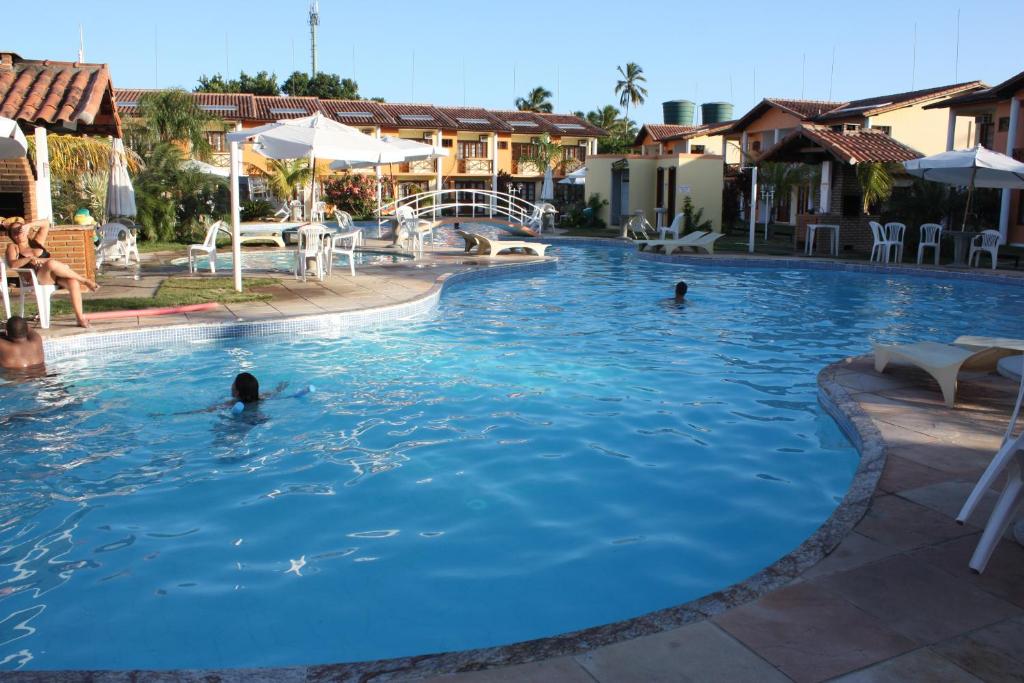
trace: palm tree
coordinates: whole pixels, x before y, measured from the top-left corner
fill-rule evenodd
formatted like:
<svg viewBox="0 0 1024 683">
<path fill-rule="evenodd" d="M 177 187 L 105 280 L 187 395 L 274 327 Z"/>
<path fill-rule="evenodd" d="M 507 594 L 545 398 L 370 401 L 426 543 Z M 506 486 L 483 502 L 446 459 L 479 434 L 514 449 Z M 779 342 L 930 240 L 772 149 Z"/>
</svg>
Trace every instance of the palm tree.
<svg viewBox="0 0 1024 683">
<path fill-rule="evenodd" d="M 217 127 L 218 119 L 199 107 L 189 92 L 178 89 L 145 93 L 139 100 L 139 119 L 131 121 L 126 127 L 126 136 L 130 146 L 144 158 L 158 143 L 173 143 L 186 146 L 195 157 L 202 159 L 208 158 L 212 150 L 205 134 L 212 127 Z"/>
<path fill-rule="evenodd" d="M 553 96 L 550 91 L 541 86 L 538 86 L 530 91 L 525 98 L 516 98 L 515 103 L 518 110 L 542 113 L 550 113 L 554 110 L 549 99 Z"/>
<path fill-rule="evenodd" d="M 111 142 L 107 138 L 96 137 L 50 134 L 47 139 L 51 174 L 57 180 L 74 180 L 90 172 L 101 172 L 105 174 L 110 167 Z M 141 161 L 137 154 L 128 149 L 126 156 L 129 171 L 134 174 L 141 168 Z M 30 158 L 35 159 L 35 139 L 32 135 L 28 138 Z"/>
<path fill-rule="evenodd" d="M 587 121 L 596 126 L 605 130 L 611 135 L 616 135 L 626 132 L 626 121 L 621 117 L 621 113 L 619 109 L 613 105 L 608 104 L 599 109 L 588 112 L 585 117 Z"/>
<path fill-rule="evenodd" d="M 863 210 L 865 214 L 869 213 L 871 206 L 880 204 L 888 199 L 892 195 L 893 179 L 889 166 L 885 163 L 879 162 L 863 162 L 856 165 L 857 178 L 861 189 L 863 200 Z"/>
<path fill-rule="evenodd" d="M 638 64 L 630 62 L 626 64 L 625 69 L 621 66 L 617 67 L 622 79 L 617 82 L 615 93 L 620 96 L 620 105 L 625 108 L 625 117 L 628 121 L 630 104 L 636 106 L 644 104 L 648 91 L 641 84 L 646 82 L 643 70 Z"/>
<path fill-rule="evenodd" d="M 267 170 L 259 173 L 267 179 L 269 190 L 280 199 L 287 200 L 295 196 L 296 187 L 302 186 L 309 181 L 311 171 L 307 159 L 283 160 L 268 159 Z"/>
</svg>

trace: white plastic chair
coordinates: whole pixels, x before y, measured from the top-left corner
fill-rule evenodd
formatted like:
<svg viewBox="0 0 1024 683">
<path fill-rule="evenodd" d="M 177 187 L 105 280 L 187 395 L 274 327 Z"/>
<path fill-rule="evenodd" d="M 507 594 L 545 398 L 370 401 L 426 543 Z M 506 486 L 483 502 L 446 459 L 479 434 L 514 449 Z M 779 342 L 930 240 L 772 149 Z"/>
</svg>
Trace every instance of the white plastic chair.
<svg viewBox="0 0 1024 683">
<path fill-rule="evenodd" d="M 880 263 L 887 263 L 889 255 L 889 243 L 887 237 L 887 233 L 884 227 L 876 221 L 869 221 L 873 239 L 873 243 L 870 258 L 871 262 L 877 261 Z"/>
<path fill-rule="evenodd" d="M 35 271 L 30 268 L 14 268 L 9 270 L 18 277 L 20 304 L 20 314 L 23 318 L 25 314 L 25 297 L 27 293 L 33 293 L 36 299 L 40 322 L 40 326 L 47 330 L 50 326 L 51 310 L 50 299 L 57 286 L 52 284 L 44 285 L 40 284 Z M 11 318 L 11 313 L 7 280 L 8 270 L 2 258 L 0 258 L 0 282 L 2 282 L 2 295 L 5 313 L 7 318 Z"/>
<path fill-rule="evenodd" d="M 123 259 L 125 267 L 129 265 L 133 254 L 137 263 L 141 262 L 137 245 L 136 236 L 133 230 L 119 222 L 110 222 L 100 227 L 101 239 L 100 243 L 96 248 L 96 264 L 98 268 L 106 262 L 112 262 Z"/>
<path fill-rule="evenodd" d="M 9 292 L 9 285 L 7 277 L 7 273 L 6 264 L 4 258 L 0 255 L 0 298 L 2 298 L 5 316 L 5 320 L 10 318 L 11 314 Z"/>
<path fill-rule="evenodd" d="M 1024 382 L 1022 382 L 1018 394 L 1017 400 L 1001 446 L 969 495 L 956 519 L 961 524 L 966 522 L 1003 471 L 1007 470 L 1006 484 L 997 501 L 969 563 L 969 567 L 979 573 L 983 572 L 994 550 L 1007 528 L 1014 519 L 1017 511 L 1024 500 L 1024 434 L 1013 436 L 1024 398 Z"/>
<path fill-rule="evenodd" d="M 943 227 L 939 224 L 931 223 L 927 223 L 920 226 L 920 237 L 917 256 L 917 265 L 922 264 L 925 248 L 932 248 L 934 251 L 934 264 L 939 265 L 941 247 L 940 245 Z"/>
<path fill-rule="evenodd" d="M 326 252 L 326 266 L 327 274 L 330 275 L 333 269 L 334 254 L 345 254 L 348 258 L 351 276 L 355 277 L 355 268 L 354 264 L 356 248 L 363 245 L 362 229 L 355 229 L 347 232 L 330 235 L 325 238 L 324 248 Z"/>
<path fill-rule="evenodd" d="M 432 245 L 434 241 L 432 225 L 427 221 L 420 219 L 409 205 L 397 207 L 396 214 L 398 221 L 397 229 L 400 235 L 399 241 L 403 244 L 403 249 L 415 251 L 422 254 L 424 246 L 424 238 L 429 236 Z M 405 235 L 404 240 L 402 236 L 403 231 Z"/>
<path fill-rule="evenodd" d="M 323 223 L 326 212 L 326 202 L 322 201 L 316 201 L 312 209 L 311 216 L 311 222 Z"/>
<path fill-rule="evenodd" d="M 1000 241 L 1000 233 L 996 230 L 988 229 L 983 231 L 972 240 L 968 258 L 968 265 L 975 267 L 980 267 L 980 257 L 982 253 L 988 253 L 991 261 L 991 269 L 995 270 L 997 266 L 998 254 L 998 249 Z"/>
<path fill-rule="evenodd" d="M 291 216 L 291 210 L 289 201 L 284 201 L 279 209 L 275 213 L 273 217 L 279 221 L 277 222 L 286 222 Z"/>
<path fill-rule="evenodd" d="M 228 233 L 228 225 L 223 221 L 217 221 L 209 226 L 202 244 L 192 244 L 188 248 L 189 273 L 196 273 L 196 254 L 207 254 L 209 266 L 211 273 L 216 273 L 216 241 L 219 231 L 223 230 Z"/>
<path fill-rule="evenodd" d="M 905 224 L 897 222 L 890 222 L 885 224 L 885 238 L 888 243 L 887 252 L 891 249 L 894 253 L 896 263 L 902 263 L 904 244 L 904 239 L 906 228 Z M 888 254 L 886 260 L 889 261 Z"/>
<path fill-rule="evenodd" d="M 679 213 L 674 218 L 672 222 L 669 226 L 663 226 L 658 228 L 659 235 L 659 239 L 663 240 L 667 239 L 667 234 L 670 233 L 673 235 L 673 239 L 679 239 L 680 232 L 683 227 L 685 218 L 684 213 Z"/>
<path fill-rule="evenodd" d="M 335 220 L 338 224 L 339 230 L 350 230 L 354 229 L 354 223 L 352 217 L 348 212 L 337 209 L 335 209 L 333 213 Z"/>
<path fill-rule="evenodd" d="M 308 262 L 311 260 L 315 262 L 317 278 L 323 280 L 326 274 L 324 242 L 330 233 L 324 225 L 304 225 L 298 229 L 298 242 L 296 250 L 295 277 L 306 281 L 307 276 Z"/>
</svg>

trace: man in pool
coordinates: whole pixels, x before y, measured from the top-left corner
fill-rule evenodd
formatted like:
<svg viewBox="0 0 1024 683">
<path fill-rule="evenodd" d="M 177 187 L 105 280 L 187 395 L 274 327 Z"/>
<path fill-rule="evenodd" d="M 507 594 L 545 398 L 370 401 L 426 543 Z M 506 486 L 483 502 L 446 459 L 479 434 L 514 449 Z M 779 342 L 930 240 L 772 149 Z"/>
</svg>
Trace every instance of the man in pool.
<svg viewBox="0 0 1024 683">
<path fill-rule="evenodd" d="M 688 290 L 688 286 L 685 281 L 681 281 L 676 284 L 675 289 L 675 293 L 674 297 L 676 303 L 681 303 L 685 301 L 685 297 Z"/>
<path fill-rule="evenodd" d="M 19 316 L 12 316 L 6 323 L 6 333 L 0 336 L 0 367 L 8 369 L 23 369 L 44 366 L 44 356 L 42 340 L 41 336 L 29 327 L 26 320 Z"/>
</svg>

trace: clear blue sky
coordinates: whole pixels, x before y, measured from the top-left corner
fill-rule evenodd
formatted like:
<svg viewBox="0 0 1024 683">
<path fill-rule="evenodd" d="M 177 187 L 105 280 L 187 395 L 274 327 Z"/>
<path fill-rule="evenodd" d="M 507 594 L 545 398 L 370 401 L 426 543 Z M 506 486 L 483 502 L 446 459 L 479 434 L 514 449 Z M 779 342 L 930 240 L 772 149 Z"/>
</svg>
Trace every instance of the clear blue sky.
<svg viewBox="0 0 1024 683">
<path fill-rule="evenodd" d="M 863 0 L 853 3 L 820 2 L 812 12 L 806 2 L 719 2 L 519 0 L 515 2 L 441 2 L 320 0 L 319 68 L 357 79 L 363 96 L 381 96 L 390 101 L 510 108 L 514 97 L 539 84 L 554 92 L 558 111 L 589 110 L 615 101 L 616 65 L 639 62 L 648 78 L 649 100 L 631 119 L 660 122 L 662 100 L 733 101 L 738 115 L 764 96 L 828 98 L 833 49 L 836 55 L 831 99 L 844 100 L 911 89 L 914 24 L 918 25 L 915 88 L 953 83 L 957 9 L 961 9 L 958 81 L 980 79 L 994 84 L 1024 69 L 1019 30 L 1024 23 L 1024 1 Z M 7 26 L 1 47 L 29 58 L 76 59 L 79 23 L 84 27 L 86 61 L 110 63 L 116 87 L 193 86 L 201 73 L 271 70 L 282 80 L 295 69 L 309 70 L 308 0 L 285 0 L 132 2 L 48 0 L 44 20 L 32 3 L 11 3 L 4 11 Z"/>
</svg>

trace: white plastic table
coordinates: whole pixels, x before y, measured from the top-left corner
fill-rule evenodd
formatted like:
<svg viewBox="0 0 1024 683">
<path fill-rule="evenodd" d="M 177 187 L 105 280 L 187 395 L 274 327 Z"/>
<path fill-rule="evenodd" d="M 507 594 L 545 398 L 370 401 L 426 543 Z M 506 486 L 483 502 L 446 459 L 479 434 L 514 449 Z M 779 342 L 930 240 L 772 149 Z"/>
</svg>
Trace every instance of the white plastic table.
<svg viewBox="0 0 1024 683">
<path fill-rule="evenodd" d="M 831 242 L 830 243 L 830 253 L 834 256 L 838 256 L 839 250 L 840 225 L 836 224 L 807 224 L 807 234 L 805 242 L 805 255 L 812 255 L 814 252 L 814 243 L 817 230 L 826 230 L 830 231 Z"/>
</svg>

